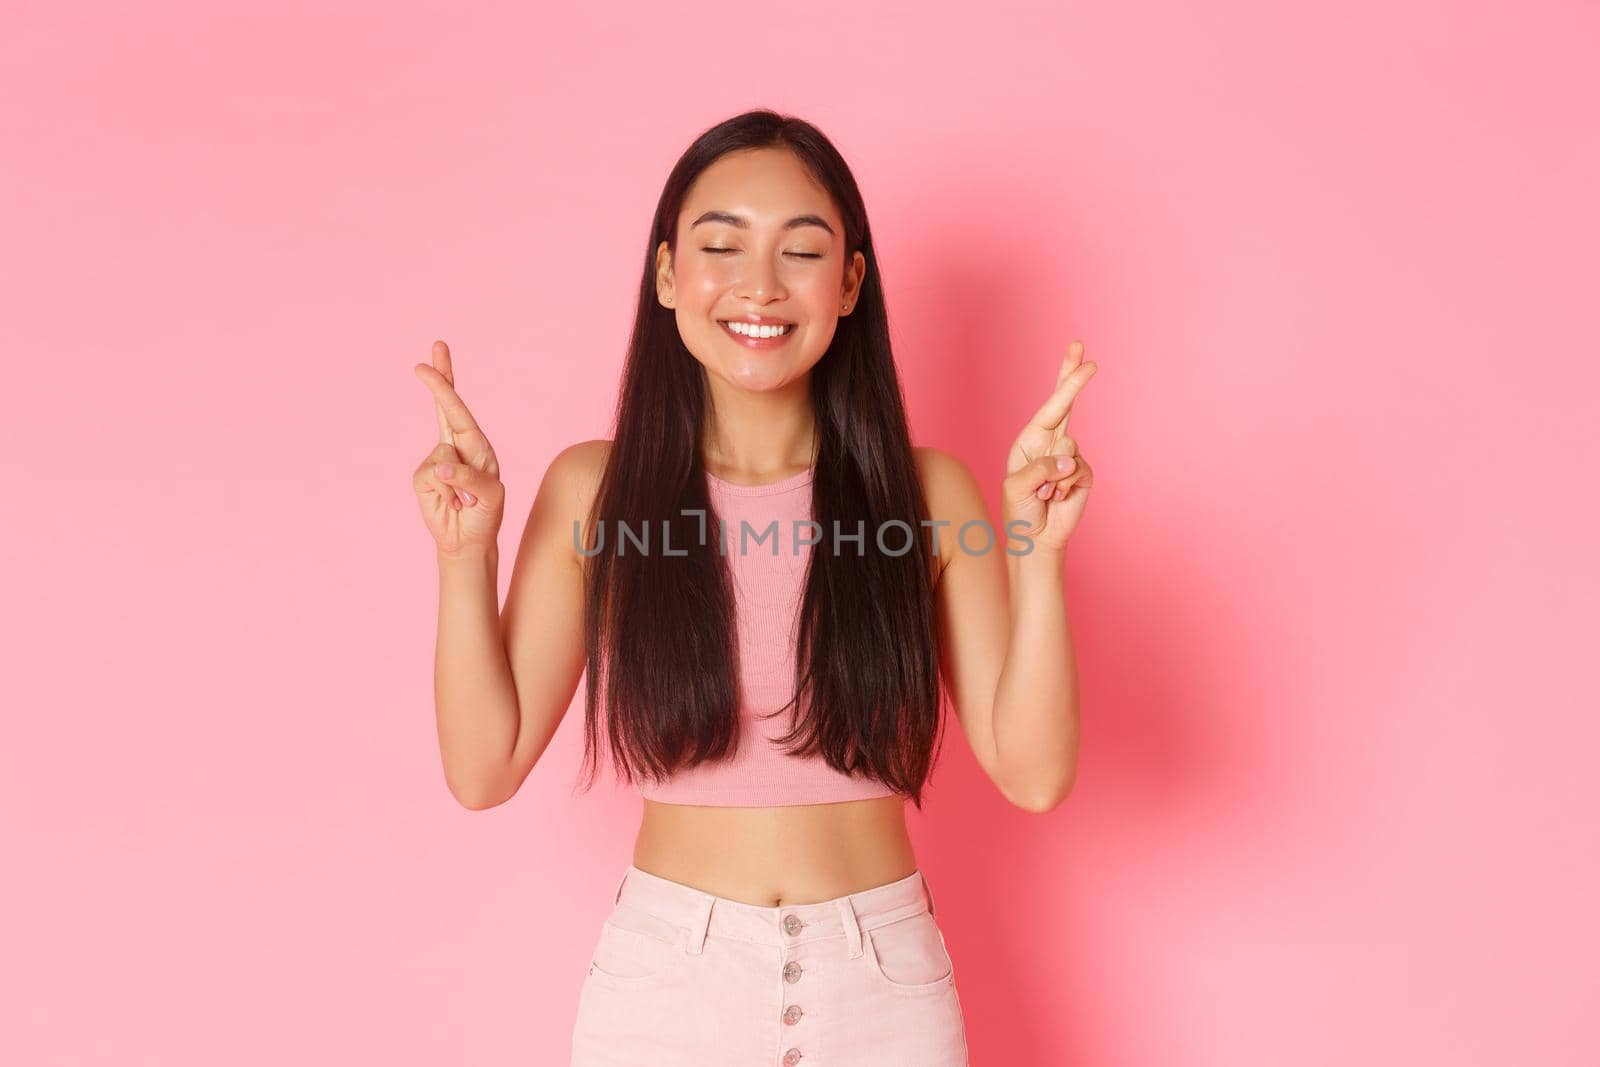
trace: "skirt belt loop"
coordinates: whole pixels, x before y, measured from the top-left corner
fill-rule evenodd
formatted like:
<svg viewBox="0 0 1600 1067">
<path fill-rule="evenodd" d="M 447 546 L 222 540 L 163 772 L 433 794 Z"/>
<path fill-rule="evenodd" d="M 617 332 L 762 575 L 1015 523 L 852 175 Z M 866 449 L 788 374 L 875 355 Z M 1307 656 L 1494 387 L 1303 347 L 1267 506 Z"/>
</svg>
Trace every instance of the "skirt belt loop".
<svg viewBox="0 0 1600 1067">
<path fill-rule="evenodd" d="M 861 957 L 863 951 L 861 930 L 849 895 L 838 898 L 837 902 L 843 928 L 848 957 L 852 959 Z"/>
<path fill-rule="evenodd" d="M 690 925 L 687 929 L 685 947 L 687 952 L 692 955 L 702 954 L 714 905 L 714 897 L 705 894 Z"/>
</svg>

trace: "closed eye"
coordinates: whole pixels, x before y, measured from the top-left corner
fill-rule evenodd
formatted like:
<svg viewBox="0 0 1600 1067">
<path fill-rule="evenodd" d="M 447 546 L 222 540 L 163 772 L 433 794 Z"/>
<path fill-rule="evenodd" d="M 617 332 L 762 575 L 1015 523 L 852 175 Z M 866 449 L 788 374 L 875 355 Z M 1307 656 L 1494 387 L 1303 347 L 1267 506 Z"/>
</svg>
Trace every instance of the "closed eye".
<svg viewBox="0 0 1600 1067">
<path fill-rule="evenodd" d="M 737 251 L 733 249 L 717 248 L 706 247 L 701 249 L 701 251 L 715 254 L 726 253 L 731 253 Z M 818 259 L 823 258 L 821 254 L 797 253 L 785 253 L 800 258 L 809 258 Z"/>
</svg>

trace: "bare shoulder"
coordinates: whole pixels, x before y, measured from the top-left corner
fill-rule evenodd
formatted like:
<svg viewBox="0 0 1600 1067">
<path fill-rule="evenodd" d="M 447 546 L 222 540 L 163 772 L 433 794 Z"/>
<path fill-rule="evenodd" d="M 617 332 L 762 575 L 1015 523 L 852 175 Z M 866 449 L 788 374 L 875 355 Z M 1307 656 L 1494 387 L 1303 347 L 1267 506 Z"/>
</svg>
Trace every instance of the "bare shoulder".
<svg viewBox="0 0 1600 1067">
<path fill-rule="evenodd" d="M 913 450 L 925 501 L 939 545 L 940 575 L 954 558 L 957 533 L 966 522 L 977 520 L 988 523 L 988 512 L 978 481 L 964 461 L 950 452 L 931 446 L 914 446 Z"/>
<path fill-rule="evenodd" d="M 583 498 L 585 504 L 592 500 L 597 489 L 613 442 L 605 439 L 592 439 L 571 444 L 558 453 L 551 461 L 546 478 L 557 482 L 565 491 Z"/>
<path fill-rule="evenodd" d="M 977 480 L 966 463 L 958 457 L 944 450 L 930 446 L 914 446 L 913 450 L 924 495 L 933 518 L 946 518 L 969 511 L 974 498 L 982 500 Z"/>
<path fill-rule="evenodd" d="M 587 527 L 592 507 L 612 444 L 608 439 L 594 439 L 574 443 L 564 448 L 552 458 L 532 506 L 528 529 L 554 541 L 558 538 L 568 546 L 569 554 L 574 562 L 581 560 L 573 530 Z"/>
</svg>

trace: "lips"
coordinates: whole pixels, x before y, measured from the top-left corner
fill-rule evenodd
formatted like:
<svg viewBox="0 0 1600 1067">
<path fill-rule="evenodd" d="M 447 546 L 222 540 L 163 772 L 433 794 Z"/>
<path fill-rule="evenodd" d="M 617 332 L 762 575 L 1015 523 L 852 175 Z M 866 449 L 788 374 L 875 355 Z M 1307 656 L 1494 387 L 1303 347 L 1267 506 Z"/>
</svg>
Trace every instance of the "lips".
<svg viewBox="0 0 1600 1067">
<path fill-rule="evenodd" d="M 736 333 L 729 328 L 726 322 L 719 322 L 719 326 L 727 337 L 747 348 L 757 350 L 768 350 L 783 347 L 795 334 L 798 330 L 793 327 L 776 336 L 764 338 L 756 338 Z"/>
</svg>

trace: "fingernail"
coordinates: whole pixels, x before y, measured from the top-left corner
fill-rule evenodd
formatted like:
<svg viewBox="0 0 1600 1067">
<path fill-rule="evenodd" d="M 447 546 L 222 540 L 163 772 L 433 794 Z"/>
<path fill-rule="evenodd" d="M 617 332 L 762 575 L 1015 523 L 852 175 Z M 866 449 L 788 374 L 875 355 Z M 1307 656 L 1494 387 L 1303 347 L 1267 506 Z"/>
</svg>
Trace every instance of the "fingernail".
<svg viewBox="0 0 1600 1067">
<path fill-rule="evenodd" d="M 462 494 L 467 504 L 471 505 L 476 503 L 476 497 L 468 491 L 462 490 Z"/>
<path fill-rule="evenodd" d="M 1055 460 L 1056 467 L 1060 471 L 1070 470 L 1074 463 L 1073 457 L 1067 456 L 1057 456 Z"/>
<path fill-rule="evenodd" d="M 436 474 L 442 478 L 448 478 L 453 477 L 455 472 L 453 464 L 447 463 L 436 464 Z"/>
</svg>

